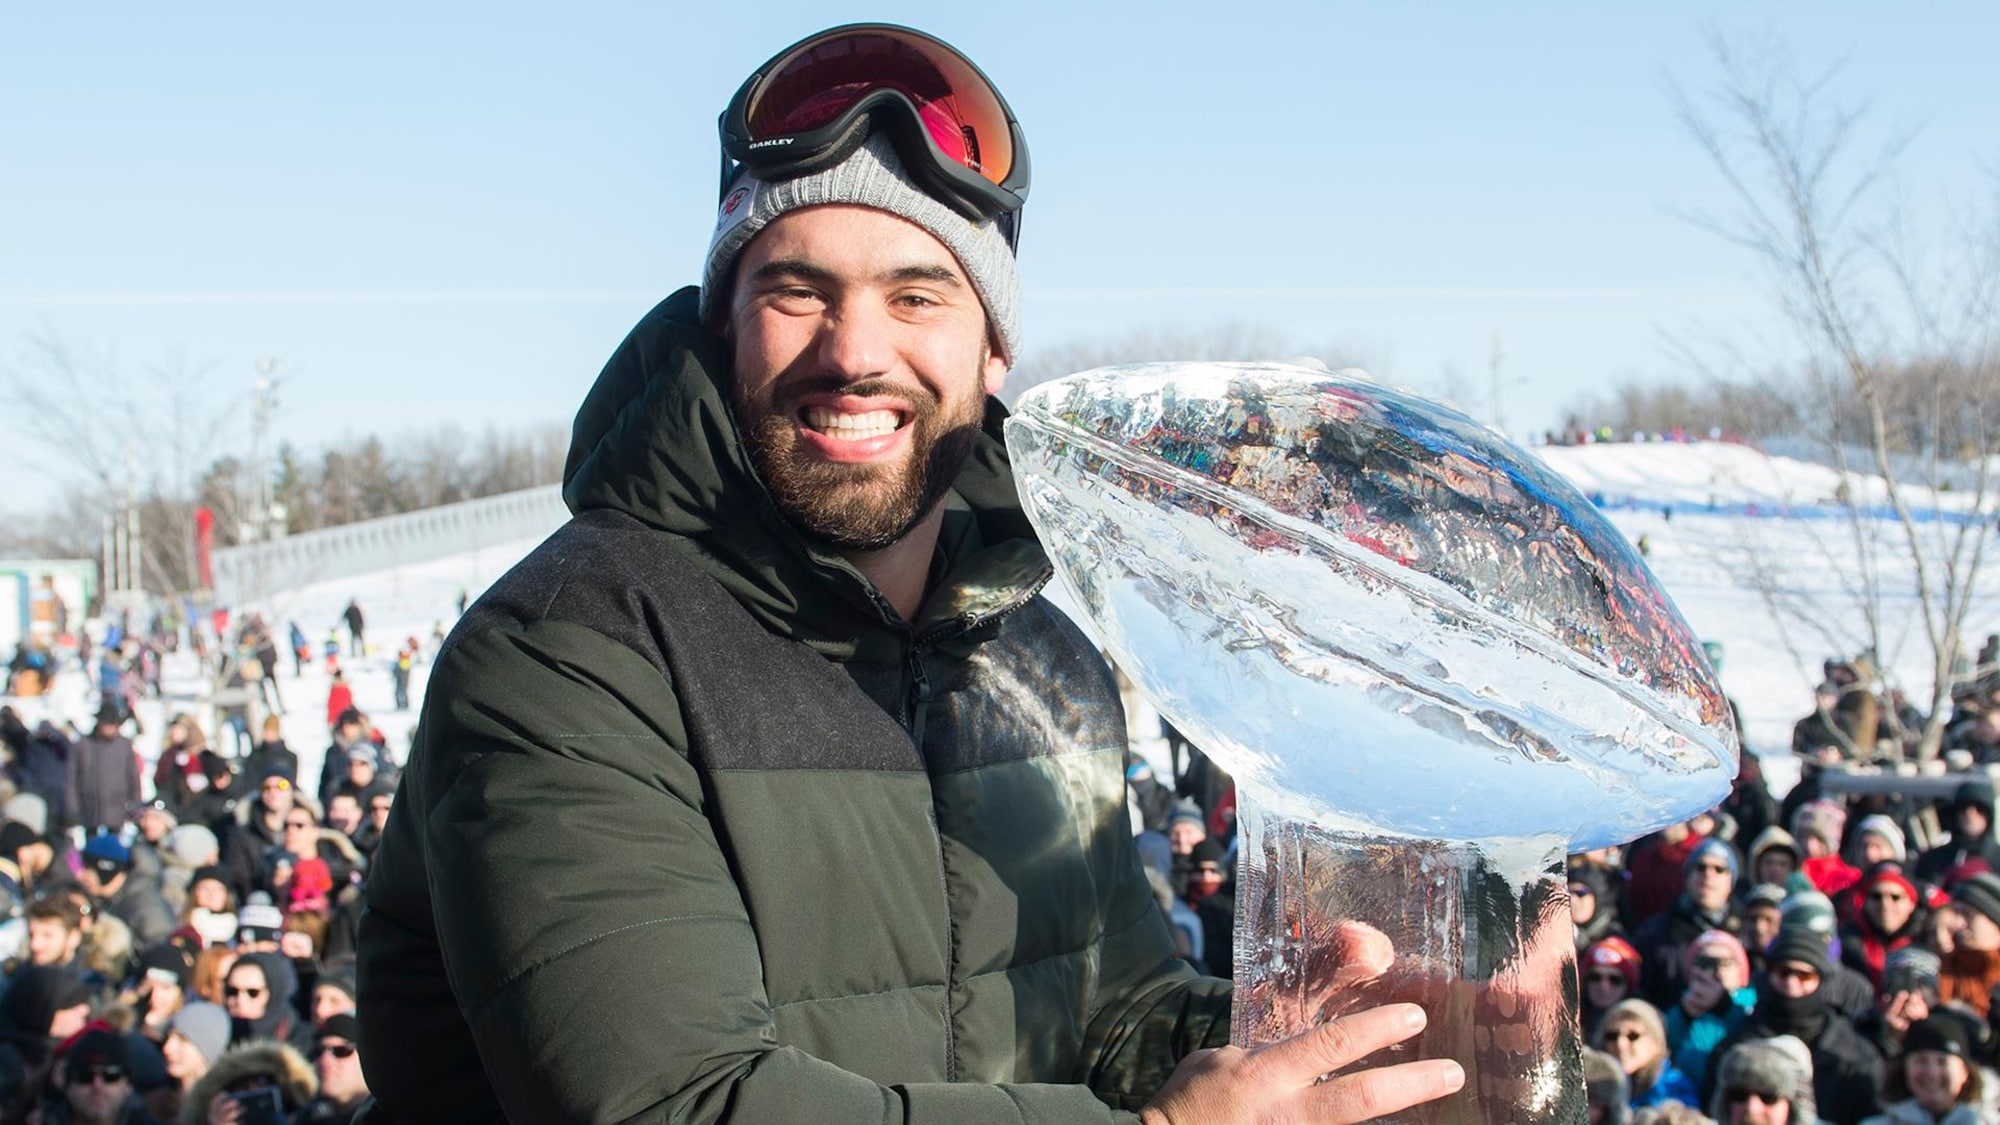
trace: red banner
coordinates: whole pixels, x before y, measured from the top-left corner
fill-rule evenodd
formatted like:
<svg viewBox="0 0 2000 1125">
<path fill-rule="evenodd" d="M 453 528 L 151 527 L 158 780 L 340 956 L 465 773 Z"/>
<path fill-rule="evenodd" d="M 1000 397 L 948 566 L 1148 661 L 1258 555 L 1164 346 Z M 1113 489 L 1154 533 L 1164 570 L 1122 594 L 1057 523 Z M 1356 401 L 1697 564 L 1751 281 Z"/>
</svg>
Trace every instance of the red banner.
<svg viewBox="0 0 2000 1125">
<path fill-rule="evenodd" d="M 206 507 L 198 507 L 194 512 L 196 559 L 199 585 L 204 589 L 213 589 L 211 558 L 213 546 L 214 516 L 212 510 Z"/>
</svg>

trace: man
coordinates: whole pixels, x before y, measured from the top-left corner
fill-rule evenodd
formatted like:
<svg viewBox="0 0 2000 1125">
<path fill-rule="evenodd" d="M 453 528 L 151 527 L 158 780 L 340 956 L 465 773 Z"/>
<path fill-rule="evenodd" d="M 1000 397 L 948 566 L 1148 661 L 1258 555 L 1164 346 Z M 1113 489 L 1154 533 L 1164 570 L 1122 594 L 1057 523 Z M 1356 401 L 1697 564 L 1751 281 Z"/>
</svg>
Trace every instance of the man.
<svg viewBox="0 0 2000 1125">
<path fill-rule="evenodd" d="M 378 784 L 361 795 L 366 811 L 365 820 L 354 837 L 357 848 L 365 857 L 372 855 L 388 822 L 395 797 L 394 791 Z"/>
<path fill-rule="evenodd" d="M 242 771 L 245 776 L 262 777 L 266 772 L 275 768 L 292 777 L 298 777 L 298 756 L 284 741 L 281 721 L 274 715 L 266 718 L 262 723 L 260 740 L 244 761 Z"/>
<path fill-rule="evenodd" d="M 1918 881 L 1942 884 L 1953 869 L 1972 860 L 1982 860 L 1990 870 L 2000 871 L 2000 845 L 1991 837 L 1995 800 L 1990 781 L 1967 781 L 1958 786 L 1950 803 L 1943 811 L 1945 820 L 1951 830 L 1950 839 L 1922 853 L 1911 872 Z"/>
<path fill-rule="evenodd" d="M 28 935 L 27 962 L 34 966 L 73 967 L 84 937 L 81 914 L 67 897 L 58 895 L 29 902 L 26 912 Z"/>
<path fill-rule="evenodd" d="M 1656 915 L 1640 926 L 1631 940 L 1643 963 L 1641 995 L 1656 1007 L 1665 1010 L 1676 1004 L 1685 985 L 1684 952 L 1695 939 L 1708 930 L 1720 930 L 1733 934 L 1741 932 L 1742 920 L 1731 900 L 1738 865 L 1733 849 L 1721 840 L 1709 838 L 1701 840 L 1686 856 L 1683 866 L 1683 890 L 1666 912 Z"/>
<path fill-rule="evenodd" d="M 115 704 L 108 702 L 99 710 L 93 732 L 73 745 L 67 762 L 63 806 L 63 823 L 91 829 L 122 824 L 141 800 L 139 763 L 130 740 L 119 732 L 125 717 Z"/>
<path fill-rule="evenodd" d="M 614 357 L 578 415 L 565 481 L 575 519 L 479 599 L 434 662 L 418 736 L 369 881 L 361 941 L 360 1006 L 374 1124 L 496 1120 L 1112 1122 L 1114 1107 L 1158 1124 L 1274 1118 L 1359 1121 L 1454 1090 L 1463 1077 L 1448 1061 L 1316 1078 L 1411 1032 L 1422 1016 L 1408 1005 L 1375 1009 L 1251 1056 L 1226 1047 L 1227 987 L 1178 961 L 1135 854 L 1124 809 L 1124 732 L 1113 678 L 1083 634 L 1036 595 L 1050 571 L 1015 498 L 992 400 L 1018 347 L 1018 283 L 1010 240 L 1020 192 L 969 170 L 1026 171 L 1018 128 L 973 66 L 936 40 L 900 29 L 841 28 L 772 61 L 740 93 L 731 155 L 756 165 L 730 173 L 700 295 L 684 290 L 647 315 Z M 753 144 L 766 127 L 818 153 L 817 166 L 795 164 L 788 143 Z"/>
<path fill-rule="evenodd" d="M 1812 1061 L 1806 1048 L 1794 1037 L 1782 1036 L 1772 1039 L 1741 1043 L 1717 1062 L 1720 1079 L 1710 1110 L 1711 1119 L 1720 1125 L 1812 1125 L 1819 1120 L 1814 1099 Z"/>
<path fill-rule="evenodd" d="M 128 1045 L 123 1035 L 100 1026 L 82 1034 L 67 1052 L 62 1069 L 62 1106 L 50 1107 L 55 1113 L 44 1112 L 44 1120 L 62 1120 L 78 1125 L 150 1125 L 156 1120 L 147 1114 L 133 1086 Z"/>
<path fill-rule="evenodd" d="M 324 754 L 317 794 L 322 804 L 343 787 L 345 782 L 352 774 L 351 758 L 358 752 L 367 756 L 374 770 L 379 771 L 382 765 L 377 747 L 370 741 L 368 717 L 350 706 L 342 711 L 335 722 L 332 741 Z"/>
<path fill-rule="evenodd" d="M 1849 1018 L 1831 1009 L 1820 986 L 1834 966 L 1824 937 L 1810 930 L 1789 926 L 1782 929 L 1768 952 L 1768 967 L 1758 980 L 1755 1010 L 1716 1048 L 1715 1057 L 1725 1060 L 1722 1066 L 1713 1069 L 1703 1099 L 1708 1102 L 1727 1081 L 1729 1050 L 1743 1042 L 1792 1035 L 1810 1051 L 1812 1084 L 1821 1119 L 1834 1125 L 1852 1125 L 1877 1112 L 1884 1061 L 1873 1045 L 1859 1035 Z"/>
<path fill-rule="evenodd" d="M 342 613 L 342 620 L 349 632 L 349 656 L 357 658 L 365 654 L 364 632 L 364 618 L 356 600 L 351 598 Z"/>
<path fill-rule="evenodd" d="M 214 752 L 203 752 L 200 763 L 206 787 L 196 795 L 190 808 L 184 811 L 183 819 L 189 823 L 199 823 L 208 827 L 226 842 L 235 820 L 236 811 L 245 794 L 238 781 L 239 774 L 230 760 Z"/>
<path fill-rule="evenodd" d="M 1914 1023 L 1927 1018 L 1940 1005 L 1939 982 L 1941 963 L 1936 953 L 1913 944 L 1888 955 L 1882 977 L 1882 984 L 1875 1008 L 1856 1020 L 1856 1030 L 1873 1044 L 1886 1060 L 1902 1054 L 1904 1035 Z"/>
<path fill-rule="evenodd" d="M 361 805 L 362 792 L 340 791 L 327 804 L 327 824 L 343 833 L 349 840 L 354 840 L 361 828 L 365 814 Z"/>
<path fill-rule="evenodd" d="M 88 841 L 82 853 L 84 863 L 78 874 L 78 883 L 101 910 L 117 918 L 129 928 L 137 947 L 142 948 L 162 942 L 177 928 L 177 919 L 157 888 L 133 877 L 131 850 L 115 835 L 100 833 Z"/>
<path fill-rule="evenodd" d="M 1868 977 L 1871 986 L 1880 991 L 1886 959 L 1891 954 L 1920 939 L 1929 914 L 1921 908 L 1920 893 L 1896 861 L 1882 861 L 1870 867 L 1858 887 L 1861 905 L 1860 913 L 1841 933 L 1841 957 L 1845 964 Z"/>
<path fill-rule="evenodd" d="M 260 778 L 257 800 L 239 806 L 223 845 L 222 865 L 230 870 L 233 889 L 241 902 L 253 891 L 271 892 L 267 859 L 271 852 L 282 847 L 285 818 L 294 806 L 296 795 L 293 778 L 274 767 Z"/>
<path fill-rule="evenodd" d="M 1951 950 L 1941 956 L 1940 993 L 1942 1000 L 1961 1002 L 1983 1018 L 1989 1014 L 1993 989 L 2000 984 L 2000 878 L 1986 872 L 1966 879 L 1953 888 L 1951 902 L 1946 908 L 1963 924 L 1954 937 Z"/>
<path fill-rule="evenodd" d="M 343 1013 L 332 1016 L 322 1024 L 315 1038 L 311 1061 L 318 1079 L 318 1094 L 294 1120 L 299 1125 L 347 1125 L 352 1122 L 369 1093 L 356 1047 L 359 1034 L 358 1023 L 352 1014 Z"/>
</svg>

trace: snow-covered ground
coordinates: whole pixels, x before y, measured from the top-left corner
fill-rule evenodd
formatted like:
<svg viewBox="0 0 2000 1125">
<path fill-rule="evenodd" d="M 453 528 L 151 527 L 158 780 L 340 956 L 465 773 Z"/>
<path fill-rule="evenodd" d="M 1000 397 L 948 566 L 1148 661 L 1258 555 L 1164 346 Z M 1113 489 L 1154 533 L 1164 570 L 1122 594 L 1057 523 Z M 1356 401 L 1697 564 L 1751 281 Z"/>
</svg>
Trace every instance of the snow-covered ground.
<svg viewBox="0 0 2000 1125">
<path fill-rule="evenodd" d="M 1740 445 L 1702 444 L 1609 444 L 1537 450 L 1556 470 L 1605 503 L 1607 515 L 1633 540 L 1645 539 L 1650 564 L 1698 635 L 1725 645 L 1722 684 L 1743 710 L 1748 744 L 1775 759 L 1788 745 L 1791 724 L 1808 709 L 1824 657 L 1852 658 L 1867 644 L 1862 612 L 1850 591 L 1861 579 L 1855 535 L 1846 523 L 1825 517 L 1838 480 L 1824 467 L 1759 454 Z M 417 636 L 428 656 L 436 629 L 450 630 L 461 589 L 474 598 L 536 543 L 527 539 L 455 558 L 303 587 L 274 596 L 264 610 L 283 638 L 285 622 L 297 621 L 316 645 L 322 643 L 351 596 L 365 612 L 370 652 L 362 660 L 343 660 L 358 705 L 373 717 L 398 761 L 406 754 L 428 671 L 427 661 L 414 670 L 410 711 L 393 711 L 390 663 L 400 641 Z M 1913 570 L 1902 553 L 1888 547 L 1896 532 L 1891 521 L 1875 521 L 1868 530 L 1875 541 L 1875 579 L 1885 591 L 1882 666 L 1890 682 L 1919 699 L 1928 693 L 1930 656 L 1917 612 Z M 302 774 L 313 779 L 328 741 L 325 708 L 329 680 L 317 663 L 295 677 L 287 658 L 278 679 L 288 711 L 283 721 L 288 743 L 300 754 Z M 194 709 L 202 688 L 191 660 L 178 657 L 167 666 L 167 702 L 142 706 L 141 752 L 151 759 L 165 712 Z M 2000 557 L 1994 558 L 1966 632 L 1972 646 L 2000 627 Z M 85 678 L 71 673 L 59 685 L 53 708 L 83 723 L 90 713 Z M 1781 785 L 1795 772 L 1777 758 L 1772 779 Z M 1952 524 L 1929 525 L 1939 535 L 1954 531 Z M 30 719 L 50 706 L 29 704 Z"/>
</svg>

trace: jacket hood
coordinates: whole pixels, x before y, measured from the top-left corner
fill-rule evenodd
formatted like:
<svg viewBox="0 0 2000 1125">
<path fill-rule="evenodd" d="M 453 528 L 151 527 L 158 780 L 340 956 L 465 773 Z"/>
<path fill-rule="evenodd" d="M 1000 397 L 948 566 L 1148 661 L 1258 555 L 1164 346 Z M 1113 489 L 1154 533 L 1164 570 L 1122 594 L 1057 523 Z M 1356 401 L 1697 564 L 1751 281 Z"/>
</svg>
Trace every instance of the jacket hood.
<svg viewBox="0 0 2000 1125">
<path fill-rule="evenodd" d="M 229 1050 L 196 1082 L 183 1102 L 181 1121 L 184 1125 L 193 1125 L 206 1120 L 207 1107 L 216 1095 L 237 1082 L 258 1075 L 267 1075 L 277 1080 L 287 1110 L 295 1112 L 311 1101 L 317 1091 L 317 1078 L 312 1067 L 300 1052 L 288 1045 L 269 1041 L 251 1041 Z"/>
<path fill-rule="evenodd" d="M 563 497 L 573 514 L 611 508 L 663 533 L 721 583 L 766 629 L 840 659 L 868 656 L 874 647 L 943 618 L 973 619 L 1025 599 L 1051 572 L 1016 495 L 1000 429 L 1006 410 L 991 399 L 978 443 L 948 498 L 940 546 L 949 568 L 916 622 L 903 622 L 851 564 L 804 535 L 781 514 L 748 460 L 732 410 L 733 364 L 725 341 L 699 324 L 699 291 L 691 286 L 668 297 L 642 319 L 610 359 L 576 415 L 564 473 Z"/>
</svg>

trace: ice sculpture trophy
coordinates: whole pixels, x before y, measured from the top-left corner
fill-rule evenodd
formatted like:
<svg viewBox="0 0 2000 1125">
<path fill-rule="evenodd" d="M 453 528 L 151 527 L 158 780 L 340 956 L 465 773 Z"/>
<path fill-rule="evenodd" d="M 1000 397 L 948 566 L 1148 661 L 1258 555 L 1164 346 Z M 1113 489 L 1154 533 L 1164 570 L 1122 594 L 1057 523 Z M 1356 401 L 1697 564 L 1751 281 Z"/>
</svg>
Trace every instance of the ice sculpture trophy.
<svg viewBox="0 0 2000 1125">
<path fill-rule="evenodd" d="M 1176 364 L 1102 368 L 1030 389 L 1006 426 L 1019 492 L 1063 583 L 1118 661 L 1169 719 L 1236 777 L 1240 820 L 1233 1040 L 1243 1047 L 1276 1041 L 1346 1012 L 1406 998 L 1430 1012 L 1428 1030 L 1390 1056 L 1459 1059 L 1469 1078 L 1460 1094 L 1396 1117 L 1396 1122 L 1581 1123 L 1587 1119 L 1564 854 L 1629 840 L 1719 803 L 1736 771 L 1736 741 L 1723 697 L 1699 645 L 1628 542 L 1567 482 L 1466 416 L 1361 376 L 1270 364 Z"/>
</svg>

